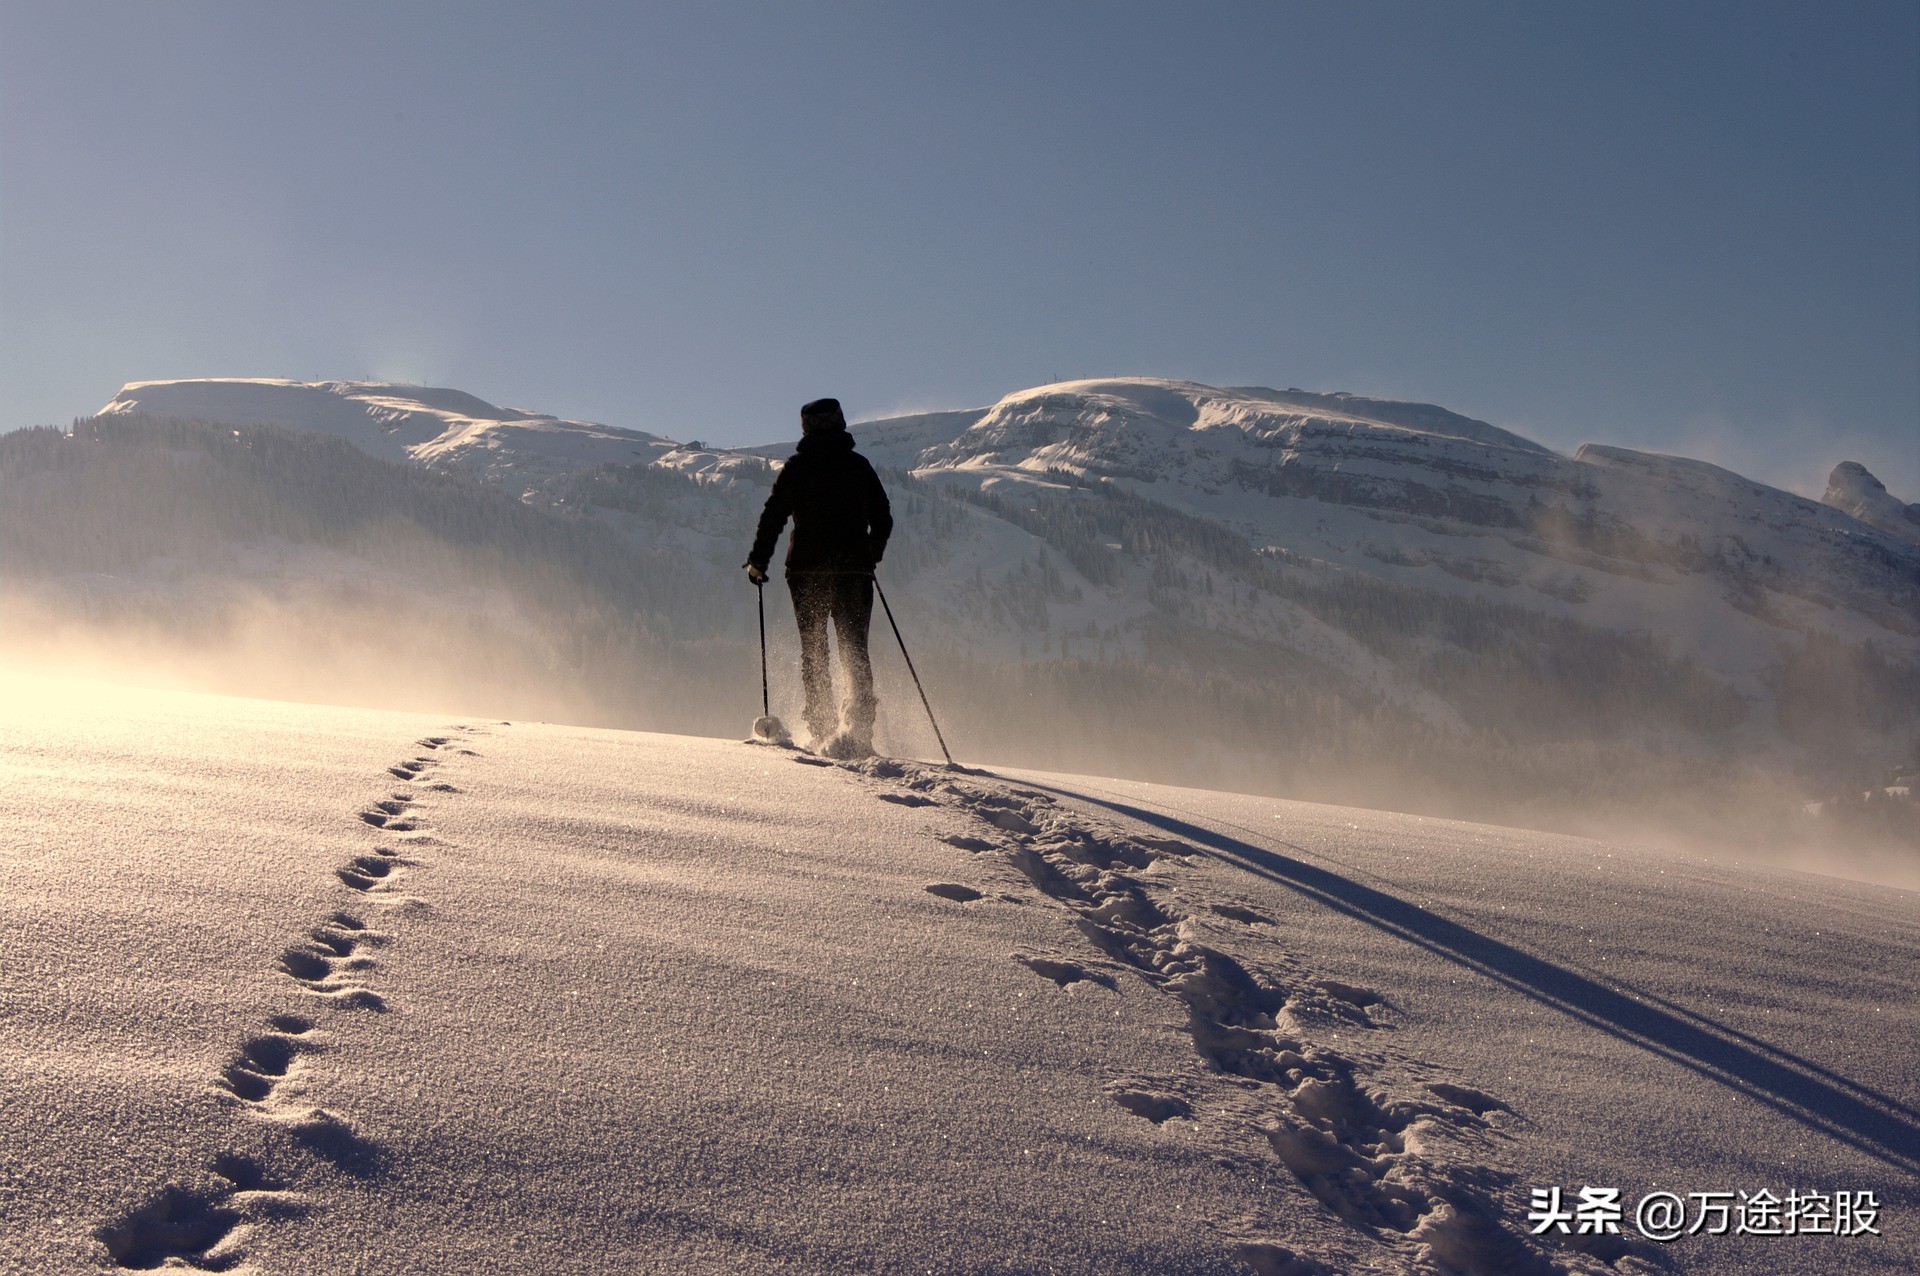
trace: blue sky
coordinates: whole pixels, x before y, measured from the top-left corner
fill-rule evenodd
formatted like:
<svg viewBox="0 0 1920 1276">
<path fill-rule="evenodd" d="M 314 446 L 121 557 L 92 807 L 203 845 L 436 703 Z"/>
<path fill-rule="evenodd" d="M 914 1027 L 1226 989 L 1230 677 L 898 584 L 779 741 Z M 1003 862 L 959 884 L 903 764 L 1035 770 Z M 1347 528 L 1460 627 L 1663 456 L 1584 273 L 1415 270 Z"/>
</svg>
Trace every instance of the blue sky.
<svg viewBox="0 0 1920 1276">
<path fill-rule="evenodd" d="M 1133 373 L 1419 398 L 1493 421 L 1565 451 L 1587 439 L 1692 454 L 1816 495 L 1835 461 L 1860 459 L 1909 500 L 1920 498 L 1920 13 L 1912 4 L 804 4 L 0 3 L 0 427 L 64 421 L 97 408 L 126 380 L 210 375 L 381 378 L 453 385 L 499 402 L 727 444 L 792 435 L 800 401 L 837 393 L 857 416 L 981 403 L 1056 377 Z"/>
</svg>

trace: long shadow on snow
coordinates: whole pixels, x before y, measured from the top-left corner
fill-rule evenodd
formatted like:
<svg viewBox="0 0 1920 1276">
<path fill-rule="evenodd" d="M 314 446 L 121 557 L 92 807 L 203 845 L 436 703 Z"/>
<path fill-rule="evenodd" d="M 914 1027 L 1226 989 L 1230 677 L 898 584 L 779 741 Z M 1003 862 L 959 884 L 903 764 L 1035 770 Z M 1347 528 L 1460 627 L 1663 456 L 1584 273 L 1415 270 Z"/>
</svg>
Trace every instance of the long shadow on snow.
<svg viewBox="0 0 1920 1276">
<path fill-rule="evenodd" d="M 1174 834 L 1248 870 L 1289 887 L 1341 913 L 1375 927 L 1740 1092 L 1789 1117 L 1894 1167 L 1920 1171 L 1920 1128 L 1912 1108 L 1824 1068 L 1741 1033 L 1675 1007 L 1673 1011 L 1651 1005 L 1401 899 L 1338 874 L 1189 821 L 1113 800 L 1024 778 L 1021 782 L 1094 805 Z"/>
</svg>

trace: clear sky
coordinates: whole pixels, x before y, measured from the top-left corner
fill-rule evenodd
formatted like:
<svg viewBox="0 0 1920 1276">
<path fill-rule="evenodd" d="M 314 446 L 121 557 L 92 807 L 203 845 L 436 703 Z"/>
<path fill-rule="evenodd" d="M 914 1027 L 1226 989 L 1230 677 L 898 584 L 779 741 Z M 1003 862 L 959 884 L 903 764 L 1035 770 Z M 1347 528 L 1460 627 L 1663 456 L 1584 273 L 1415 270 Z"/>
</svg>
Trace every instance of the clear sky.
<svg viewBox="0 0 1920 1276">
<path fill-rule="evenodd" d="M 1816 495 L 1836 460 L 1861 459 L 1907 500 L 1920 500 L 1920 7 L 1913 4 L 1021 3 L 233 3 L 0 0 L 0 427 L 60 422 L 99 408 L 125 380 L 215 375 L 393 379 L 456 386 L 497 402 L 729 444 L 793 435 L 800 401 L 837 393 L 855 416 L 985 404 L 1010 391 L 1061 377 L 1126 374 L 1369 393 L 1437 402 L 1567 450 L 1587 439 L 1691 454 Z"/>
</svg>

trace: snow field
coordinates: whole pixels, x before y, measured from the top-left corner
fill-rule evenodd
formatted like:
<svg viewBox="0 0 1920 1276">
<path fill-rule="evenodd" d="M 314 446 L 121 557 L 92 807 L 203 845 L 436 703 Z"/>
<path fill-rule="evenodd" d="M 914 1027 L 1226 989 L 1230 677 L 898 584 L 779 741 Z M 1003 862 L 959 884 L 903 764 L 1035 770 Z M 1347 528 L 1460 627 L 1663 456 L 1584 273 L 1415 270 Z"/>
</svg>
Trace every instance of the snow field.
<svg viewBox="0 0 1920 1276">
<path fill-rule="evenodd" d="M 37 680 L 0 700 L 0 779 L 8 943 L 0 1114 L 9 1270 L 462 1271 L 1602 1272 L 1908 1270 L 1915 1249 L 1914 896 L 1852 882 L 1675 859 L 1574 838 L 1082 777 L 961 773 L 901 759 L 837 766 L 792 750 L 737 742 L 310 707 Z M 1884 1238 L 1690 1238 L 1669 1250 L 1611 1237 L 1548 1246 L 1525 1236 L 1530 1187 L 1610 1182 L 1624 1189 L 1877 1188 Z"/>
</svg>

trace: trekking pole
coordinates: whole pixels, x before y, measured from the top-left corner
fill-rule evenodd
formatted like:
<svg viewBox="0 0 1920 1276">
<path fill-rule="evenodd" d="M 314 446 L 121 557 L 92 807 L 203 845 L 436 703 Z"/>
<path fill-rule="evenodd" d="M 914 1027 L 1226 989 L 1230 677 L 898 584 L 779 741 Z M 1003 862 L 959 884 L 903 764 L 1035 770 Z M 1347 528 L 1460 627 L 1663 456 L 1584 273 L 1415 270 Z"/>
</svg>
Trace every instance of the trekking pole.
<svg viewBox="0 0 1920 1276">
<path fill-rule="evenodd" d="M 763 702 L 763 715 L 753 723 L 752 731 L 755 738 L 767 743 L 784 744 L 789 738 L 784 723 L 770 714 L 764 610 L 764 597 L 763 582 L 756 582 L 759 611 Z"/>
<path fill-rule="evenodd" d="M 906 663 L 950 770 L 958 768 L 947 747 L 901 634 L 876 575 L 873 579 L 873 584 Z"/>
<path fill-rule="evenodd" d="M 760 647 L 763 693 L 763 717 L 770 717 L 764 609 L 764 583 L 755 583 L 758 602 Z"/>
</svg>

